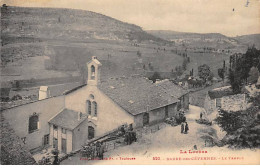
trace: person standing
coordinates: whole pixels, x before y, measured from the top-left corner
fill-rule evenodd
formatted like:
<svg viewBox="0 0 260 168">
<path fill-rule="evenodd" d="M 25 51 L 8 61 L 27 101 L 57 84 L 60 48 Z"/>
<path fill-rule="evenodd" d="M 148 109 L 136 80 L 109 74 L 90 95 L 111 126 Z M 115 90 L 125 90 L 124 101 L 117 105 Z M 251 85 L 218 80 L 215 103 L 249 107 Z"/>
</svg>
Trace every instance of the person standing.
<svg viewBox="0 0 260 168">
<path fill-rule="evenodd" d="M 184 123 L 182 121 L 181 126 L 181 133 L 185 132 L 184 131 Z"/>
<path fill-rule="evenodd" d="M 187 134 L 189 129 L 188 123 L 186 121 L 185 123 L 185 134 Z"/>
<path fill-rule="evenodd" d="M 97 141 L 96 146 L 96 156 L 99 157 L 100 155 L 100 151 L 101 145 L 99 141 Z"/>
<path fill-rule="evenodd" d="M 99 153 L 99 157 L 102 161 L 103 159 L 105 150 L 105 146 L 103 142 L 101 142 L 101 144 Z"/>
<path fill-rule="evenodd" d="M 200 118 L 201 120 L 203 115 L 201 111 L 200 113 Z"/>
<path fill-rule="evenodd" d="M 53 152 L 52 150 L 52 152 L 54 156 L 53 166 L 54 165 L 59 165 L 59 156 L 58 158 L 59 151 L 55 149 Z"/>
</svg>

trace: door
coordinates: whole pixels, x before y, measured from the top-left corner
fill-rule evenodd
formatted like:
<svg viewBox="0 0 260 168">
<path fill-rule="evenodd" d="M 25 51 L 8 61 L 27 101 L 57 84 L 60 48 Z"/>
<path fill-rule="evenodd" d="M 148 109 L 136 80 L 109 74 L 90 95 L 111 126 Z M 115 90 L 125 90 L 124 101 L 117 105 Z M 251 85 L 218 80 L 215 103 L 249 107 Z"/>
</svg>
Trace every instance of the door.
<svg viewBox="0 0 260 168">
<path fill-rule="evenodd" d="M 66 153 L 67 149 L 66 151 L 67 142 L 66 144 L 66 139 L 62 138 L 62 153 Z"/>
<path fill-rule="evenodd" d="M 94 138 L 95 134 L 95 131 L 93 127 L 92 126 L 88 126 L 88 139 L 90 139 Z"/>
<path fill-rule="evenodd" d="M 150 124 L 149 123 L 149 113 L 144 113 L 143 118 L 143 126 Z"/>
<path fill-rule="evenodd" d="M 58 142 L 57 138 L 53 138 L 53 148 L 58 149 Z"/>
<path fill-rule="evenodd" d="M 168 116 L 168 106 L 165 106 L 165 118 L 168 118 L 169 114 Z"/>
</svg>

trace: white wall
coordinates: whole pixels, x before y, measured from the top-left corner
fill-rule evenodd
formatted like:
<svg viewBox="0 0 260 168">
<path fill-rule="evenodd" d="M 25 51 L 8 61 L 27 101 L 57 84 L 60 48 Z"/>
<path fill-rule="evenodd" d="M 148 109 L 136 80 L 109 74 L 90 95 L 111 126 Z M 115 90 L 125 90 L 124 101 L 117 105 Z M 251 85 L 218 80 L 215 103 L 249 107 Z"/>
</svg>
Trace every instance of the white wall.
<svg viewBox="0 0 260 168">
<path fill-rule="evenodd" d="M 88 85 L 86 86 L 67 95 L 66 94 L 65 100 L 65 104 L 66 108 L 85 113 L 87 112 L 86 104 L 86 100 L 89 99 L 89 94 L 93 94 L 95 98 L 93 99 L 97 102 L 98 106 L 97 108 L 98 114 L 97 118 L 95 119 L 88 118 L 88 120 L 93 122 L 96 126 L 95 132 L 95 136 L 99 136 L 118 127 L 123 124 L 126 123 L 131 124 L 129 123 L 134 123 L 134 118 L 132 115 L 125 111 L 104 94 L 95 86 L 92 86 Z"/>
<path fill-rule="evenodd" d="M 64 107 L 64 97 L 62 96 L 58 96 L 60 97 L 55 97 L 23 105 L 5 110 L 2 112 L 5 119 L 9 122 L 11 126 L 14 130 L 16 135 L 17 135 L 21 138 L 26 137 L 26 144 L 25 144 L 30 150 L 39 147 L 43 145 L 43 139 L 44 135 L 49 134 L 50 130 L 48 122 L 50 118 L 51 118 L 61 111 Z M 36 131 L 29 134 L 28 128 L 29 126 L 29 117 L 34 113 L 35 113 L 39 115 L 39 123 L 40 127 L 41 128 Z"/>
</svg>

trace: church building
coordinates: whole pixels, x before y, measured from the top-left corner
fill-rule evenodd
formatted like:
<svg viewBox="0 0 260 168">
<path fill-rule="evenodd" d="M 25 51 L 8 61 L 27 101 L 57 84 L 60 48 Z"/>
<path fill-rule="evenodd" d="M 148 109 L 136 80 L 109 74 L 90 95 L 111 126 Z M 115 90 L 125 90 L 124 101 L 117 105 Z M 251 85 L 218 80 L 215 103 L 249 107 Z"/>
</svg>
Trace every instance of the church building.
<svg viewBox="0 0 260 168">
<path fill-rule="evenodd" d="M 91 61 L 87 63 L 88 73 L 87 84 L 73 89 L 59 96 L 47 98 L 23 105 L 3 110 L 2 112 L 4 119 L 8 121 L 15 132 L 23 141 L 26 146 L 33 152 L 45 148 L 52 147 L 56 148 L 63 153 L 67 153 L 79 149 L 87 140 L 104 135 L 108 132 L 117 128 L 125 124 L 132 124 L 134 128 L 152 125 L 161 122 L 170 117 L 178 116 L 178 110 L 182 108 L 188 109 L 189 105 L 189 92 L 167 80 L 165 80 L 154 83 L 148 79 L 138 75 L 134 75 L 130 77 L 110 78 L 103 81 L 100 75 L 102 65 L 94 55 Z"/>
</svg>

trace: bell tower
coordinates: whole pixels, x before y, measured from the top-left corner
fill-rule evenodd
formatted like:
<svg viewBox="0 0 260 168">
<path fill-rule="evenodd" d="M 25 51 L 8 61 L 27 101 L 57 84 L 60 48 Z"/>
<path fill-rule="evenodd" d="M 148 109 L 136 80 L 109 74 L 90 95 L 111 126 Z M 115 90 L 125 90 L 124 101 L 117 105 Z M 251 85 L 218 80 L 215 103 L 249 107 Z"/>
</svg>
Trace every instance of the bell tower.
<svg viewBox="0 0 260 168">
<path fill-rule="evenodd" d="M 97 86 L 100 81 L 100 73 L 102 64 L 98 61 L 96 56 L 92 56 L 92 60 L 87 63 L 88 73 L 87 84 L 90 85 Z"/>
</svg>

